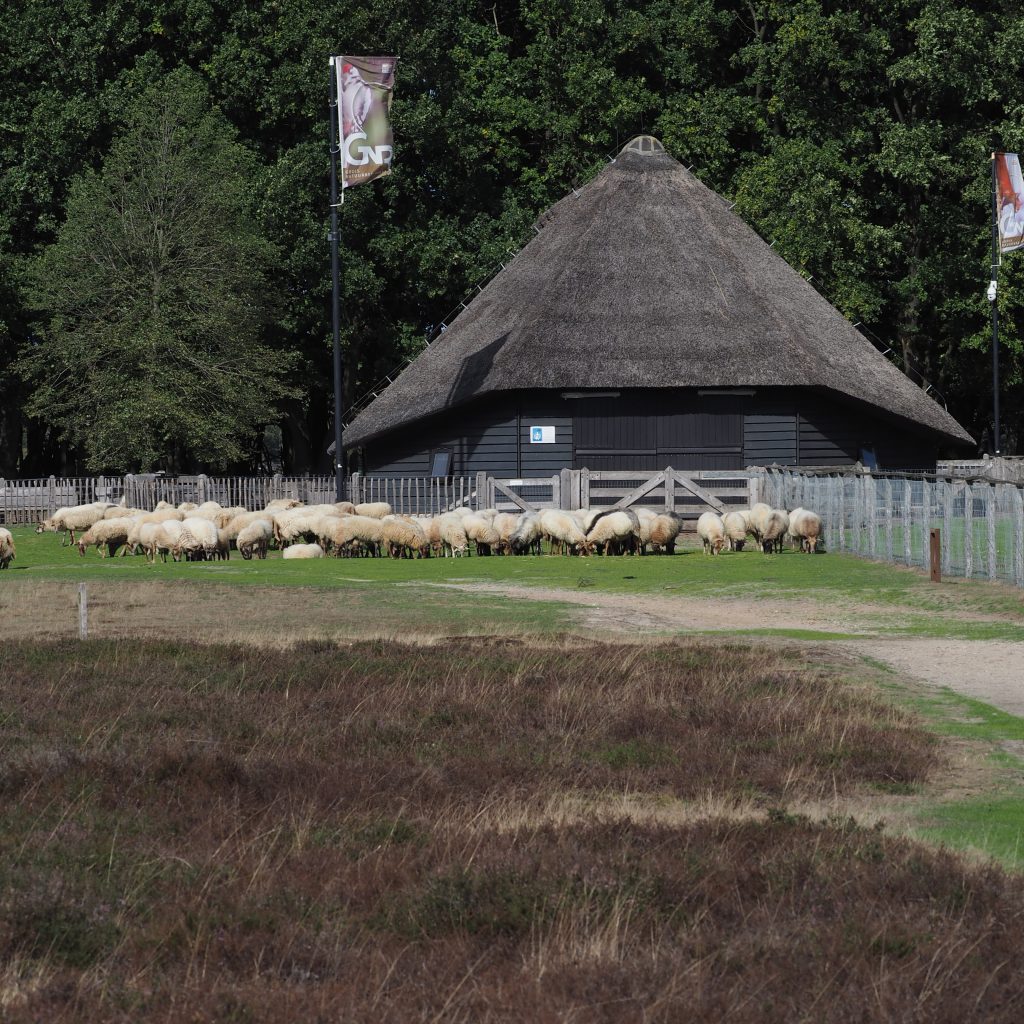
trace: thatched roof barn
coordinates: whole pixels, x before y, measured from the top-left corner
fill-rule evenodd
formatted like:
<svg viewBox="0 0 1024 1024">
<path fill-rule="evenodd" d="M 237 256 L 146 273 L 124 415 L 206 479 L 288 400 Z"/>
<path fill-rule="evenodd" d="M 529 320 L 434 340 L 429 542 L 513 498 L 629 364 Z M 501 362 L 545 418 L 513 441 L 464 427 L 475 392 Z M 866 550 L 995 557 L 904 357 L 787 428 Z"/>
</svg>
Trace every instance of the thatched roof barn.
<svg viewBox="0 0 1024 1024">
<path fill-rule="evenodd" d="M 940 450 L 961 451 L 974 444 L 964 428 L 892 364 L 711 190 L 667 154 L 657 139 L 635 138 L 589 185 L 556 203 L 538 222 L 536 235 L 455 320 L 346 430 L 345 446 L 362 448 L 367 471 L 425 474 L 433 450 L 453 451 L 453 474 L 481 468 L 518 474 L 532 471 L 534 455 L 543 469 L 587 465 L 593 468 L 726 468 L 771 461 L 805 464 L 856 460 L 865 448 L 874 448 L 882 465 L 933 465 Z M 555 428 L 538 443 L 536 426 Z"/>
</svg>

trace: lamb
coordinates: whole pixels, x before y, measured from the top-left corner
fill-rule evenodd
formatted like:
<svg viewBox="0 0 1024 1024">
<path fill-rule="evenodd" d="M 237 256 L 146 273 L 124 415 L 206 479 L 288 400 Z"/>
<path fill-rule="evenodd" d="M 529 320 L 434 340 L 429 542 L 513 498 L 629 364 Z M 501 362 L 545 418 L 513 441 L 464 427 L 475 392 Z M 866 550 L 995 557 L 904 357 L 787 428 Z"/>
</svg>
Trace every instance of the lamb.
<svg viewBox="0 0 1024 1024">
<path fill-rule="evenodd" d="M 105 502 L 98 502 L 90 504 L 61 508 L 56 511 L 52 517 L 41 522 L 36 529 L 37 535 L 46 532 L 64 532 L 68 535 L 62 540 L 62 546 L 75 544 L 75 531 L 85 531 L 103 518 L 110 504 Z"/>
<path fill-rule="evenodd" d="M 820 517 L 812 511 L 798 507 L 789 514 L 789 527 L 787 536 L 799 544 L 801 550 L 812 554 L 816 552 L 822 530 L 822 522 Z"/>
<path fill-rule="evenodd" d="M 729 549 L 742 552 L 748 531 L 747 515 L 742 511 L 734 510 L 726 513 L 722 518 L 723 525 Z"/>
<path fill-rule="evenodd" d="M 13 537 L 10 531 L 5 528 L 0 528 L 0 570 L 7 569 L 11 562 L 15 560 L 16 550 Z"/>
<path fill-rule="evenodd" d="M 602 515 L 596 519 L 586 537 L 589 547 L 602 550 L 605 555 L 618 554 L 624 551 L 635 552 L 637 539 L 639 532 L 639 524 L 635 515 L 631 517 L 624 510 L 613 510 Z"/>
<path fill-rule="evenodd" d="M 114 556 L 120 546 L 127 543 L 129 535 L 134 523 L 124 517 L 117 519 L 104 519 L 97 522 L 79 537 L 78 546 L 80 555 L 84 556 L 88 547 L 94 545 L 100 553 L 101 557 Z"/>
<path fill-rule="evenodd" d="M 446 555 L 450 554 L 453 558 L 465 555 L 468 547 L 468 538 L 463 525 L 463 517 L 456 512 L 450 512 L 439 517 L 439 530 Z"/>
<path fill-rule="evenodd" d="M 726 547 L 726 536 L 722 518 L 713 512 L 704 512 L 697 521 L 697 533 L 702 541 L 705 554 L 717 555 Z"/>
<path fill-rule="evenodd" d="M 574 518 L 567 513 L 552 509 L 545 509 L 540 514 L 540 527 L 543 535 L 550 539 L 552 555 L 557 552 L 569 554 L 574 551 L 584 554 L 589 554 L 591 549 L 586 536 Z"/>
<path fill-rule="evenodd" d="M 325 557 L 324 552 L 319 544 L 314 543 L 312 544 L 297 544 L 287 547 L 282 553 L 283 559 L 315 559 Z"/>
<path fill-rule="evenodd" d="M 483 514 L 463 516 L 462 525 L 468 539 L 474 541 L 478 555 L 491 555 L 491 549 L 499 544 L 500 536 L 497 530 L 493 527 L 491 517 Z"/>
<path fill-rule="evenodd" d="M 387 544 L 389 553 L 393 558 L 410 557 L 414 551 L 420 558 L 429 556 L 430 544 L 423 529 L 416 523 L 397 517 L 386 517 L 381 521 L 383 542 Z"/>
<path fill-rule="evenodd" d="M 355 514 L 372 518 L 381 519 L 388 515 L 391 515 L 393 510 L 390 504 L 386 502 L 373 502 L 371 503 L 364 503 L 355 505 Z"/>
<path fill-rule="evenodd" d="M 231 542 L 224 530 L 217 530 L 218 538 L 215 557 L 218 560 L 230 561 Z"/>
<path fill-rule="evenodd" d="M 542 533 L 540 526 L 540 518 L 539 513 L 531 511 L 525 513 L 519 517 L 519 521 L 509 540 L 510 547 L 513 554 L 520 555 L 529 553 L 540 554 Z"/>
<path fill-rule="evenodd" d="M 255 512 L 247 512 L 235 516 L 222 528 L 229 541 L 235 541 L 237 547 L 237 539 L 241 531 L 250 524 L 262 520 L 270 523 L 273 536 L 273 514 L 265 511 L 257 511 Z"/>
<path fill-rule="evenodd" d="M 254 557 L 265 560 L 269 544 L 273 538 L 273 526 L 271 520 L 267 518 L 257 518 L 242 527 L 235 535 L 236 546 L 243 559 L 250 560 Z M 230 532 L 226 528 L 225 535 Z"/>
</svg>

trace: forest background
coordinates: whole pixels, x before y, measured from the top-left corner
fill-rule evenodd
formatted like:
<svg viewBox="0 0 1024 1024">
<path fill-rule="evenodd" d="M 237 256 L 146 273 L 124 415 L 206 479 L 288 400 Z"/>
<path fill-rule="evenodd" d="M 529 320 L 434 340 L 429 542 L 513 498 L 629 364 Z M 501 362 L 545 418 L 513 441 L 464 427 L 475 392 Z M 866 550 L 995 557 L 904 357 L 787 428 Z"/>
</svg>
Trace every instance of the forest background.
<svg viewBox="0 0 1024 1024">
<path fill-rule="evenodd" d="M 643 4 L 592 0 L 287 2 L 189 0 L 25 3 L 1 0 L 0 27 L 0 477 L 96 471 L 324 470 L 332 431 L 327 114 L 329 53 L 395 54 L 400 58 L 393 109 L 397 158 L 390 178 L 348 191 L 343 210 L 343 330 L 347 408 L 421 349 L 459 303 L 532 236 L 532 223 L 547 206 L 595 174 L 633 134 L 650 133 L 716 192 L 916 380 L 926 380 L 985 449 L 991 447 L 990 150 L 1024 151 L 1024 13 L 1010 2 L 654 0 Z M 1017 450 L 1024 430 L 1023 253 L 1007 255 L 999 272 L 1005 451 Z"/>
</svg>

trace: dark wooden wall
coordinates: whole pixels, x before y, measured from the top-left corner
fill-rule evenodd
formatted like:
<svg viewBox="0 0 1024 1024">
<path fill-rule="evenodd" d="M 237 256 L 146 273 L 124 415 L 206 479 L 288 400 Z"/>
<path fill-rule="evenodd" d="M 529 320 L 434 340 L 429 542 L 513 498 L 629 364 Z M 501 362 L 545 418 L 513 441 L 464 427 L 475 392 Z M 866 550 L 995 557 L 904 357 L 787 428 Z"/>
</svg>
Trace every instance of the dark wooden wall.
<svg viewBox="0 0 1024 1024">
<path fill-rule="evenodd" d="M 699 394 L 696 390 L 624 391 L 617 396 L 567 398 L 556 392 L 533 391 L 492 396 L 407 427 L 368 444 L 361 460 L 363 472 L 380 475 L 429 476 L 432 453 L 441 449 L 452 451 L 452 475 L 468 475 L 482 470 L 504 477 L 548 476 L 564 467 L 617 470 L 659 470 L 666 466 L 694 470 L 736 469 L 751 465 L 841 465 L 857 461 L 863 447 L 874 446 L 881 468 L 934 469 L 940 445 L 934 436 L 885 419 L 871 409 L 813 389 L 788 388 L 731 394 Z M 554 426 L 555 444 L 530 444 L 530 426 Z"/>
</svg>

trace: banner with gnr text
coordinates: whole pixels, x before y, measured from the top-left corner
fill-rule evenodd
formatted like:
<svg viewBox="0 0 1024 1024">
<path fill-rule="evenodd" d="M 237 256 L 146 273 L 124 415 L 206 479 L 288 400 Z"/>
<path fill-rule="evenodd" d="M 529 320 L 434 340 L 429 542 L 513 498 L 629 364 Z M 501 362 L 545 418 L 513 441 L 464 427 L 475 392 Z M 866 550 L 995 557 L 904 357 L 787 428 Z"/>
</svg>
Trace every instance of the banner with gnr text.
<svg viewBox="0 0 1024 1024">
<path fill-rule="evenodd" d="M 394 86 L 396 57 L 366 57 L 338 56 L 333 58 L 337 84 L 339 131 L 341 142 L 342 187 L 346 188 L 376 179 L 390 173 L 393 154 L 393 139 L 390 121 L 390 105 Z"/>
<path fill-rule="evenodd" d="M 1018 153 L 995 153 L 996 211 L 998 227 L 1000 252 L 1007 252 L 1024 247 L 1024 183 Z"/>
</svg>

